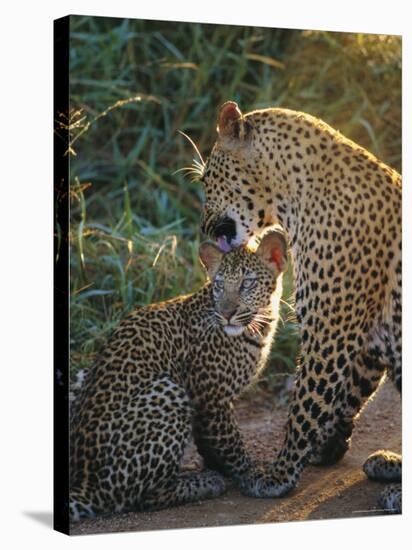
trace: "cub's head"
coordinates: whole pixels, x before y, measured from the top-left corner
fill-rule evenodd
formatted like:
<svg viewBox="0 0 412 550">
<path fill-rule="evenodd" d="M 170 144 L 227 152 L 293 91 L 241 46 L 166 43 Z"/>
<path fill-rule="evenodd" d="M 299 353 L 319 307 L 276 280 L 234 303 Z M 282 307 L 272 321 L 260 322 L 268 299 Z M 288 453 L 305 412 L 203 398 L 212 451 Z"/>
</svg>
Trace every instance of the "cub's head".
<svg viewBox="0 0 412 550">
<path fill-rule="evenodd" d="M 201 179 L 205 194 L 201 225 L 202 231 L 211 238 L 217 241 L 224 251 L 247 243 L 251 237 L 262 233 L 264 229 L 275 224 L 277 220 L 273 220 L 268 201 L 262 198 L 267 191 L 268 164 L 264 157 L 265 151 L 260 142 L 261 138 L 256 126 L 265 124 L 267 113 L 257 112 L 243 116 L 235 102 L 228 101 L 220 109 L 217 128 L 218 138 L 204 167 Z"/>
<path fill-rule="evenodd" d="M 279 231 L 270 231 L 264 236 L 255 252 L 246 247 L 239 247 L 225 254 L 218 246 L 211 242 L 206 242 L 201 245 L 199 251 L 200 258 L 208 273 L 211 280 L 214 305 L 214 320 L 221 325 L 228 335 L 238 335 L 247 329 L 258 333 L 271 321 L 272 307 L 272 298 L 280 282 L 278 278 L 285 268 L 287 263 L 287 245 L 284 235 Z"/>
</svg>

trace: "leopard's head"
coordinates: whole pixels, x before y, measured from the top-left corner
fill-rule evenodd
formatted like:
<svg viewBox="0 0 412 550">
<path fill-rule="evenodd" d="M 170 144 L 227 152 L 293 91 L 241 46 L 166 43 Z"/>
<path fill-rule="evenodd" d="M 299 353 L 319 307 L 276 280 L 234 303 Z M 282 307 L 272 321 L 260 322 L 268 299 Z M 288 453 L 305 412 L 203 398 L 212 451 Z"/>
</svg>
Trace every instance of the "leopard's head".
<svg viewBox="0 0 412 550">
<path fill-rule="evenodd" d="M 261 234 L 266 228 L 276 224 L 278 220 L 272 219 L 272 213 L 267 203 L 262 197 L 267 188 L 268 168 L 265 149 L 261 146 L 259 134 L 256 127 L 256 114 L 242 115 L 236 103 L 229 101 L 222 106 L 219 112 L 217 130 L 218 138 L 204 167 L 201 179 L 205 194 L 205 201 L 202 214 L 201 229 L 210 238 L 216 240 L 223 251 L 245 244 L 254 236 Z"/>
<path fill-rule="evenodd" d="M 248 328 L 251 333 L 258 332 L 271 321 L 272 307 L 272 299 L 277 290 L 281 292 L 280 276 L 287 264 L 287 244 L 283 233 L 279 231 L 269 231 L 263 238 L 255 251 L 246 246 L 236 248 L 227 253 L 222 252 L 218 246 L 212 242 L 206 242 L 201 245 L 199 251 L 199 256 L 211 279 L 215 322 L 220 324 L 228 335 L 240 335 Z"/>
</svg>

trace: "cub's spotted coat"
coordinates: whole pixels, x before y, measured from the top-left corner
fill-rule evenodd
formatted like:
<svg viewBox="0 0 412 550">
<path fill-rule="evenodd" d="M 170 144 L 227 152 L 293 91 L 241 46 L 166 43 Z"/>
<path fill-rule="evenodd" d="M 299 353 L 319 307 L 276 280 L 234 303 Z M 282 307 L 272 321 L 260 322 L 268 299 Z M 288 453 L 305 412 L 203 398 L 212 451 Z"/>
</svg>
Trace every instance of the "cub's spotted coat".
<svg viewBox="0 0 412 550">
<path fill-rule="evenodd" d="M 235 102 L 228 102 L 221 107 L 218 123 L 218 138 L 200 176 L 206 195 L 202 219 L 203 231 L 228 246 L 240 246 L 266 228 L 278 223 L 286 230 L 290 238 L 296 284 L 296 314 L 301 327 L 302 363 L 298 370 L 284 444 L 273 467 L 273 478 L 277 480 L 276 488 L 258 496 L 281 496 L 295 486 L 306 462 L 332 463 L 340 459 L 348 448 L 354 420 L 387 373 L 401 392 L 401 177 L 397 172 L 323 122 L 306 114 L 284 109 L 267 109 L 242 115 Z M 389 511 L 399 511 L 400 490 L 397 499 L 381 500 Z"/>
<path fill-rule="evenodd" d="M 179 473 L 179 464 L 193 425 L 195 441 L 207 467 L 231 477 L 246 492 L 251 492 L 256 485 L 265 487 L 273 481 L 255 468 L 246 450 L 233 413 L 232 401 L 251 381 L 264 365 L 276 326 L 282 286 L 281 280 L 286 261 L 286 243 L 282 233 L 274 231 L 264 237 L 256 252 L 242 247 L 225 255 L 212 243 L 203 243 L 199 254 L 213 281 L 194 294 L 139 309 L 127 317 L 115 331 L 87 376 L 74 408 L 71 430 L 71 475 L 70 508 L 72 520 L 114 512 L 165 507 L 220 495 L 225 487 L 222 475 L 213 471 L 187 475 Z"/>
</svg>

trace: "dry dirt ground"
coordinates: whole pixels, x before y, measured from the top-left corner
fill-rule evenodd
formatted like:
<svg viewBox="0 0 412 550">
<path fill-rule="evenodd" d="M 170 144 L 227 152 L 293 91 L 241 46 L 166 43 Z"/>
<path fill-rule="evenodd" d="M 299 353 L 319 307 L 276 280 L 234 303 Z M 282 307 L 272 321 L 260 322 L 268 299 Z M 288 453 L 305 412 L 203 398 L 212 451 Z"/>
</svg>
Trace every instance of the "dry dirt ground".
<svg viewBox="0 0 412 550">
<path fill-rule="evenodd" d="M 215 499 L 150 513 L 135 513 L 119 514 L 104 518 L 79 522 L 72 527 L 71 534 L 75 535 L 110 532 L 135 531 L 265 523 L 317 519 L 362 517 L 381 514 L 376 505 L 376 499 L 382 488 L 381 484 L 367 480 L 362 470 L 362 464 L 370 453 L 381 448 L 401 452 L 401 403 L 399 395 L 388 381 L 364 411 L 355 428 L 352 439 L 352 446 L 340 463 L 329 467 L 318 467 L 310 466 L 305 469 L 298 487 L 282 499 L 254 499 L 242 496 L 235 487 L 230 486 L 224 495 Z M 238 418 L 248 446 L 255 457 L 268 462 L 274 457 L 283 440 L 283 429 L 287 414 L 287 405 L 277 406 L 275 400 L 249 397 L 238 402 L 236 409 Z M 201 460 L 192 444 L 188 449 L 183 462 L 184 469 L 195 469 L 201 466 Z"/>
</svg>

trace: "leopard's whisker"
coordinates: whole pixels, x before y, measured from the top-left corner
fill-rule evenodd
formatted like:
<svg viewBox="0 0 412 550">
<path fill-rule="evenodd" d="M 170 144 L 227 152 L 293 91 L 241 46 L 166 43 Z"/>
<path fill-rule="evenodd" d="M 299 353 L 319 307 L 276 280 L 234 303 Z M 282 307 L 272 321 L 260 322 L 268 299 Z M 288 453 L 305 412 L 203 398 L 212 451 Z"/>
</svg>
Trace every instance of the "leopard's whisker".
<svg viewBox="0 0 412 550">
<path fill-rule="evenodd" d="M 267 314 L 271 315 L 272 313 L 272 308 L 270 307 L 262 307 L 264 308 L 259 308 L 256 313 L 259 314 L 263 314 L 263 315 Z"/>
<path fill-rule="evenodd" d="M 253 318 L 269 322 L 273 321 L 274 319 L 273 317 L 258 315 L 260 314 L 257 314 L 253 316 L 255 317 Z"/>
<path fill-rule="evenodd" d="M 205 168 L 205 162 L 198 148 L 191 138 L 181 130 L 177 131 L 187 139 L 194 149 L 199 159 L 194 158 L 191 165 L 187 167 L 181 168 L 172 173 L 175 174 L 182 171 L 192 175 L 191 180 L 194 181 L 203 177 Z"/>
<path fill-rule="evenodd" d="M 253 326 L 250 323 L 247 327 L 247 330 L 253 335 L 255 334 L 255 330 Z"/>
<path fill-rule="evenodd" d="M 255 323 L 260 324 L 270 324 L 270 321 L 265 319 L 262 319 L 255 317 L 254 316 L 253 320 Z"/>
<path fill-rule="evenodd" d="M 210 318 L 205 328 L 205 331 L 208 332 L 212 329 L 215 328 L 216 328 L 217 324 L 216 320 L 214 318 Z"/>
<path fill-rule="evenodd" d="M 204 162 L 203 164 L 196 159 L 193 159 L 193 166 L 197 168 L 200 171 L 198 172 L 203 172 L 204 166 Z"/>
<path fill-rule="evenodd" d="M 254 333 L 256 334 L 256 333 L 261 337 L 263 338 L 263 336 L 259 329 L 259 328 L 253 320 L 248 326 L 249 327 L 253 328 Z"/>
<path fill-rule="evenodd" d="M 200 160 L 201 166 L 203 167 L 205 166 L 205 162 L 198 148 L 194 142 L 187 134 L 180 130 L 177 131 L 187 139 L 194 149 Z"/>
<path fill-rule="evenodd" d="M 192 175 L 191 180 L 194 180 L 198 178 L 202 177 L 203 173 L 199 168 L 191 166 L 187 166 L 189 167 L 184 167 L 179 169 L 172 173 L 174 175 L 180 172 L 185 172 L 185 176 L 189 176 L 190 174 Z"/>
<path fill-rule="evenodd" d="M 217 312 L 215 312 L 215 315 L 218 320 L 222 321 L 226 320 L 225 319 L 222 315 Z"/>
<path fill-rule="evenodd" d="M 236 314 L 233 320 L 240 321 L 250 321 L 252 318 L 253 320 L 253 314 L 252 314 L 249 312 L 243 312 Z"/>
</svg>

